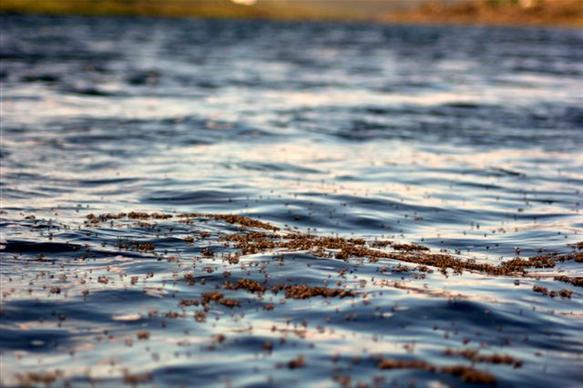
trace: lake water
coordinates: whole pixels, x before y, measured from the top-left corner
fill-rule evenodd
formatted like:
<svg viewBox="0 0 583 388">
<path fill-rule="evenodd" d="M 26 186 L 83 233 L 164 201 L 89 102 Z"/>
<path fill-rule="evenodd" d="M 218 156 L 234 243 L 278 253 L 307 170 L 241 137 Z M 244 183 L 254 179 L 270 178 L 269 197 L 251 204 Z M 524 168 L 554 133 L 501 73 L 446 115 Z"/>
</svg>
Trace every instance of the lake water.
<svg viewBox="0 0 583 388">
<path fill-rule="evenodd" d="M 131 384 L 202 386 L 367 386 L 412 385 L 438 387 L 497 381 L 499 386 L 576 386 L 583 370 L 583 293 L 580 287 L 583 268 L 576 244 L 583 241 L 583 34 L 582 30 L 400 26 L 142 19 L 2 16 L 0 42 L 2 97 L 2 231 L 0 343 L 3 385 L 52 383 L 56 385 Z M 272 245 L 239 257 L 228 236 L 266 230 L 214 214 L 245 215 L 280 228 L 269 240 L 296 235 L 364 239 L 368 248 L 396 254 L 376 260 L 340 254 L 328 245 L 325 252 Z M 517 256 L 524 258 L 558 252 L 557 265 L 501 275 L 486 271 L 456 271 L 415 264 L 418 257 L 441 254 L 496 266 Z M 301 285 L 341 290 L 351 294 L 295 299 L 292 292 L 270 289 Z M 147 216 L 86 218 L 91 214 L 132 212 L 168 214 L 164 219 Z M 267 290 L 259 292 L 231 286 L 242 279 L 255 280 Z M 398 243 L 428 246 L 431 251 L 401 251 Z M 186 219 L 181 213 L 204 213 Z"/>
</svg>

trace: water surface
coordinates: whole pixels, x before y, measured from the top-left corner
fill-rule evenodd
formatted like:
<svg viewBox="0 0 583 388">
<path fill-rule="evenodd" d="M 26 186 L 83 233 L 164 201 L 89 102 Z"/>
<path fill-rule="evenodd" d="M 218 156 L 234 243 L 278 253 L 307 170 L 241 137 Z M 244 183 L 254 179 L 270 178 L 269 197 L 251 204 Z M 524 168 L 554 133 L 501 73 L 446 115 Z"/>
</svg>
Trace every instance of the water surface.
<svg viewBox="0 0 583 388">
<path fill-rule="evenodd" d="M 319 257 L 308 251 L 278 250 L 243 256 L 232 264 L 223 255 L 236 251 L 222 240 L 240 229 L 237 224 L 200 217 L 183 224 L 175 215 L 192 212 L 246 215 L 289 230 L 316 235 L 422 244 L 432 250 L 495 265 L 517 256 L 528 257 L 550 252 L 569 254 L 582 239 L 583 141 L 583 33 L 576 30 L 400 26 L 99 18 L 1 16 L 0 44 L 2 95 L 2 314 L 0 318 L 1 380 L 4 385 L 49 382 L 79 385 L 141 382 L 152 385 L 283 386 L 387 385 L 454 386 L 471 382 L 452 373 L 421 368 L 379 369 L 379 359 L 420 360 L 442 368 L 460 364 L 493 375 L 500 386 L 576 386 L 583 366 L 583 308 L 581 288 L 553 279 L 558 275 L 583 277 L 581 261 L 568 260 L 550 268 L 529 269 L 527 275 L 499 276 L 467 271 L 461 275 L 387 259 L 373 262 L 360 258 Z M 268 291 L 261 295 L 223 288 L 225 280 L 254 279 L 268 286 L 279 283 L 334 287 L 356 291 L 357 297 L 292 299 Z M 140 221 L 123 219 L 86 224 L 86 215 L 134 211 L 173 214 L 173 218 Z M 208 303 L 205 320 L 195 318 L 204 307 L 178 305 L 214 290 L 240 302 L 238 308 Z M 507 355 L 521 361 L 520 366 L 443 355 L 449 349 Z M 571 297 L 551 296 L 533 291 L 533 286 L 572 291 Z M 303 355 L 305 365 L 289 364 Z M 194 285 L 183 277 L 193 273 Z"/>
</svg>

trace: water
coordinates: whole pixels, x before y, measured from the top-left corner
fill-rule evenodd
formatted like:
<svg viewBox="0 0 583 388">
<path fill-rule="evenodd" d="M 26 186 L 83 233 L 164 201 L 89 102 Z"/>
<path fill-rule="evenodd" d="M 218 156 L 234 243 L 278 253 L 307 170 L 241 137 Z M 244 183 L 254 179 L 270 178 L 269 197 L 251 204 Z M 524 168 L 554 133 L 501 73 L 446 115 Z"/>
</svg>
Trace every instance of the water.
<svg viewBox="0 0 583 388">
<path fill-rule="evenodd" d="M 517 256 L 531 257 L 544 252 L 571 253 L 582 239 L 583 139 L 583 32 L 574 30 L 446 27 L 406 27 L 371 25 L 3 16 L 0 40 L 2 95 L 2 307 L 0 341 L 3 385 L 50 382 L 56 385 L 127 384 L 219 386 L 331 386 L 343 384 L 444 386 L 470 384 L 472 379 L 444 369 L 453 365 L 468 366 L 495 378 L 499 385 L 576 386 L 583 366 L 583 294 L 578 286 L 554 280 L 554 276 L 583 277 L 581 258 L 506 276 L 467 271 L 462 275 L 386 258 L 376 262 L 352 256 L 348 261 L 303 250 L 285 249 L 265 250 L 229 263 L 224 238 L 241 230 L 225 220 L 197 217 L 184 224 L 176 215 L 185 212 L 244 215 L 278 226 L 282 236 L 290 230 L 316 235 L 422 244 L 431 250 L 494 265 Z M 259 294 L 224 288 L 224 282 L 252 278 L 269 288 L 277 284 L 337 287 L 357 294 L 353 297 L 290 299 L 283 292 Z M 86 215 L 131 211 L 166 213 L 174 217 L 162 220 L 116 220 L 86 224 Z M 241 305 L 179 306 L 181 299 L 198 299 L 209 291 L 218 291 Z M 522 364 L 488 362 L 483 359 L 443 354 L 448 350 L 478 349 L 480 355 L 508 355 Z M 432 364 L 381 369 L 380 358 Z M 571 297 L 549 296 L 533 291 L 533 286 L 572 291 Z"/>
</svg>

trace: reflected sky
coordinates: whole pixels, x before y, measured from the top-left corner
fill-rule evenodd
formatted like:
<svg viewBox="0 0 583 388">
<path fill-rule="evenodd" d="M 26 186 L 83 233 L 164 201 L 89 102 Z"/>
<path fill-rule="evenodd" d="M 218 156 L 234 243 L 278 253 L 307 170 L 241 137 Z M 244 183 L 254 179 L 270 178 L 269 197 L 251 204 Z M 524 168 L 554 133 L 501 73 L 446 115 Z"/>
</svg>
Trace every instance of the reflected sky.
<svg viewBox="0 0 583 388">
<path fill-rule="evenodd" d="M 439 253 L 496 265 L 517 255 L 527 257 L 550 251 L 570 254 L 582 237 L 581 192 L 583 188 L 582 67 L 580 61 L 581 32 L 568 30 L 431 27 L 418 28 L 344 24 L 301 24 L 261 22 L 3 17 L 2 54 L 2 250 L 3 313 L 0 317 L 0 345 L 6 370 L 24 372 L 61 370 L 59 382 L 115 384 L 146 374 L 156 385 L 335 385 L 342 370 L 355 382 L 415 382 L 456 386 L 464 382 L 455 376 L 418 370 L 379 370 L 377 358 L 417 359 L 441 365 L 465 364 L 492 373 L 502 385 L 573 384 L 581 363 L 580 325 L 581 293 L 576 286 L 553 279 L 557 276 L 582 276 L 580 263 L 570 260 L 520 276 L 497 277 L 484 273 L 444 274 L 390 259 L 377 262 L 320 257 L 309 252 L 259 252 L 232 264 L 224 256 L 233 251 L 220 240 L 237 231 L 237 226 L 217 220 L 134 222 L 123 220 L 95 225 L 85 223 L 87 214 L 140 211 L 244 214 L 294 231 L 421 244 Z M 287 299 L 270 291 L 261 296 L 222 288 L 228 278 L 344 287 L 359 293 L 356 298 Z M 509 354 L 524 361 L 522 368 L 444 357 L 446 348 L 478 348 L 488 354 Z M 202 318 L 200 306 L 180 306 L 179 302 L 219 288 L 241 303 L 235 308 L 212 303 Z M 573 291 L 572 297 L 552 297 L 532 290 L 534 285 Z M 154 251 L 125 249 L 133 242 L 153 243 Z M 304 369 L 295 370 L 287 364 L 302 354 L 307 359 Z M 2 377 L 2 383 L 23 382 L 16 372 Z M 199 283 L 191 285 L 183 277 L 192 271 Z M 216 257 L 205 257 L 205 248 L 217 251 Z"/>
</svg>

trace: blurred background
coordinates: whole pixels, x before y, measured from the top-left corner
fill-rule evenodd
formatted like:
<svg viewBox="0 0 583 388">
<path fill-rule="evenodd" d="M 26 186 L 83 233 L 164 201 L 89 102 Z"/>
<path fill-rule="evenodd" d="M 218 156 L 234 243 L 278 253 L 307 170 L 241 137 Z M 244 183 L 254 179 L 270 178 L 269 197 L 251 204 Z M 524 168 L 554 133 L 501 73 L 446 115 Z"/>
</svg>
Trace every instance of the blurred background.
<svg viewBox="0 0 583 388">
<path fill-rule="evenodd" d="M 331 20 L 354 21 L 380 21 L 396 23 L 476 23 L 583 26 L 583 3 L 578 0 L 42 0 L 3 0 L 0 4 L 0 11 L 6 13 L 82 14 L 89 15 L 128 15 L 176 17 L 231 18 L 253 18 L 283 20 Z"/>
</svg>

